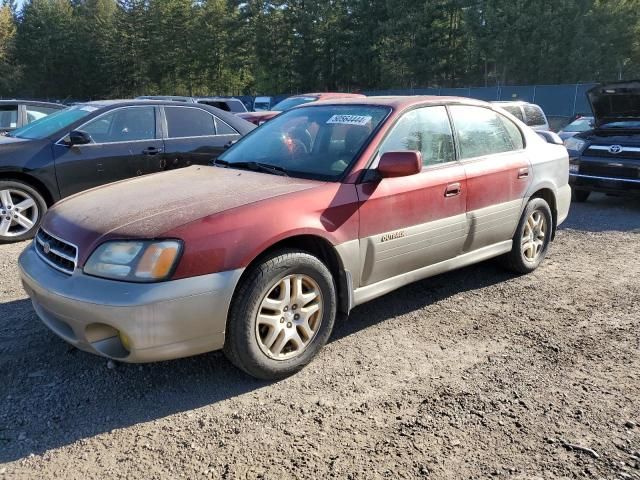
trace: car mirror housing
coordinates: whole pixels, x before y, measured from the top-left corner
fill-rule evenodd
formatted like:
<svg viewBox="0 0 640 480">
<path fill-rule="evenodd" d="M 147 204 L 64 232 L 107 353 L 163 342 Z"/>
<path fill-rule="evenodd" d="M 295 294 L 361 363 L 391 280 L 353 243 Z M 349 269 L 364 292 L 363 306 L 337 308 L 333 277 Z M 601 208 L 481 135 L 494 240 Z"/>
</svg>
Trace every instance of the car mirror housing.
<svg viewBox="0 0 640 480">
<path fill-rule="evenodd" d="M 543 139 L 548 143 L 558 145 L 563 145 L 563 140 L 555 133 L 550 131 L 546 131 L 542 130 L 543 131 L 537 131 L 536 133 Z"/>
<path fill-rule="evenodd" d="M 409 176 L 419 173 L 422 168 L 422 156 L 420 152 L 416 151 L 397 151 L 395 152 L 386 152 L 381 157 L 377 169 L 378 173 L 384 178 L 401 177 Z"/>
<path fill-rule="evenodd" d="M 65 144 L 70 146 L 77 145 L 83 145 L 87 144 L 92 143 L 92 138 L 88 133 L 78 130 L 74 130 L 69 133 L 64 139 Z"/>
</svg>

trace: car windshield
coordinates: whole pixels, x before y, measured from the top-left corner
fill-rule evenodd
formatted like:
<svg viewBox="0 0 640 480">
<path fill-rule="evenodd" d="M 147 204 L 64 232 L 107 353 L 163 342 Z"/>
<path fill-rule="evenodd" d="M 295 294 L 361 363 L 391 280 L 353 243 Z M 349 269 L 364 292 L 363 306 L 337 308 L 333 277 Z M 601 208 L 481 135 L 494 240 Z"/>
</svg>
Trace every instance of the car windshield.
<svg viewBox="0 0 640 480">
<path fill-rule="evenodd" d="M 274 111 L 285 111 L 290 109 L 296 106 L 315 101 L 318 98 L 309 96 L 307 97 L 290 97 L 276 104 L 273 108 Z"/>
<path fill-rule="evenodd" d="M 584 117 L 576 120 L 563 128 L 563 131 L 568 132 L 582 132 L 590 130 L 593 128 L 593 118 L 589 117 Z"/>
<path fill-rule="evenodd" d="M 304 107 L 286 112 L 274 118 L 244 138 L 218 158 L 223 165 L 242 167 L 250 164 L 276 168 L 292 176 L 332 181 L 339 180 L 356 158 L 359 153 L 390 112 L 390 108 L 375 106 L 349 105 L 325 105 Z"/>
<path fill-rule="evenodd" d="M 77 105 L 61 110 L 33 122 L 28 125 L 13 131 L 10 136 L 15 137 L 29 139 L 43 139 L 53 134 L 58 131 L 66 128 L 75 122 L 91 114 L 98 108 L 88 105 Z"/>
</svg>

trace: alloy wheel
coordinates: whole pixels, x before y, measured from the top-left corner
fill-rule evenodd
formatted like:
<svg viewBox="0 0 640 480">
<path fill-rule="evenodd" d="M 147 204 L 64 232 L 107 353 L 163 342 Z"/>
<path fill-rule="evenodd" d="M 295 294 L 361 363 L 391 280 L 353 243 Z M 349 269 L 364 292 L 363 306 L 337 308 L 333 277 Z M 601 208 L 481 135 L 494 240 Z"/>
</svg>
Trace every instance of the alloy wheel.
<svg viewBox="0 0 640 480">
<path fill-rule="evenodd" d="M 278 280 L 270 289 L 262 301 L 256 317 L 256 324 L 255 328 L 257 341 L 262 352 L 271 359 L 280 360 L 287 360 L 301 355 L 316 336 L 322 322 L 323 308 L 322 293 L 317 282 L 307 275 L 301 274 L 293 274 Z"/>
<path fill-rule="evenodd" d="M 12 189 L 0 190 L 0 237 L 8 238 L 23 235 L 30 231 L 37 224 L 39 217 L 39 211 L 37 203 L 32 196 L 22 190 Z"/>
<path fill-rule="evenodd" d="M 526 222 L 522 237 L 521 246 L 521 251 L 525 259 L 530 262 L 534 262 L 537 260 L 544 248 L 547 230 L 547 222 L 543 213 L 539 210 L 534 210 L 530 215 Z"/>
</svg>

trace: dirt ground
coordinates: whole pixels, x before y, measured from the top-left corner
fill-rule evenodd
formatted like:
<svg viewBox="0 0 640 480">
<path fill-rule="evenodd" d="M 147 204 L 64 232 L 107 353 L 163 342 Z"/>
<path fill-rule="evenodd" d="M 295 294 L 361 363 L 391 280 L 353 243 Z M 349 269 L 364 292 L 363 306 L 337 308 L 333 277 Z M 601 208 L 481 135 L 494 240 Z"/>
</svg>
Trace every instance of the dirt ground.
<svg viewBox="0 0 640 480">
<path fill-rule="evenodd" d="M 110 365 L 103 359 L 71 349 L 39 323 L 18 281 L 16 258 L 25 244 L 0 247 L 0 478 L 124 478 L 139 479 L 172 478 L 277 479 L 300 478 L 423 478 L 448 479 L 487 478 L 534 479 L 565 478 L 640 479 L 640 202 L 596 195 L 585 205 L 574 205 L 545 262 L 534 274 L 519 277 L 506 273 L 492 261 L 417 283 L 356 309 L 348 319 L 339 323 L 330 342 L 316 361 L 298 375 L 277 383 L 256 382 L 235 369 L 218 353 L 151 365 Z"/>
</svg>

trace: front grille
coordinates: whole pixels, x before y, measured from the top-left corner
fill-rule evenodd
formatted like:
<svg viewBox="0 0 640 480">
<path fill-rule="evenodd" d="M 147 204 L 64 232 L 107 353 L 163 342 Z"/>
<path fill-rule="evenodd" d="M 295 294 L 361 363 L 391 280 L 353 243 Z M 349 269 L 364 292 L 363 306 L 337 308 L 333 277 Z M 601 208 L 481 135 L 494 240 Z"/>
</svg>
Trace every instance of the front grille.
<svg viewBox="0 0 640 480">
<path fill-rule="evenodd" d="M 77 256 L 78 250 L 76 246 L 51 235 L 46 232 L 41 228 L 37 234 L 34 242 L 35 248 L 40 257 L 52 267 L 67 274 L 72 274 L 76 268 L 77 262 Z"/>
<path fill-rule="evenodd" d="M 613 153 L 609 151 L 610 145 L 592 145 L 584 151 L 584 155 L 589 156 L 611 158 L 640 159 L 640 147 L 630 146 L 621 146 L 621 150 L 617 153 Z"/>
</svg>

